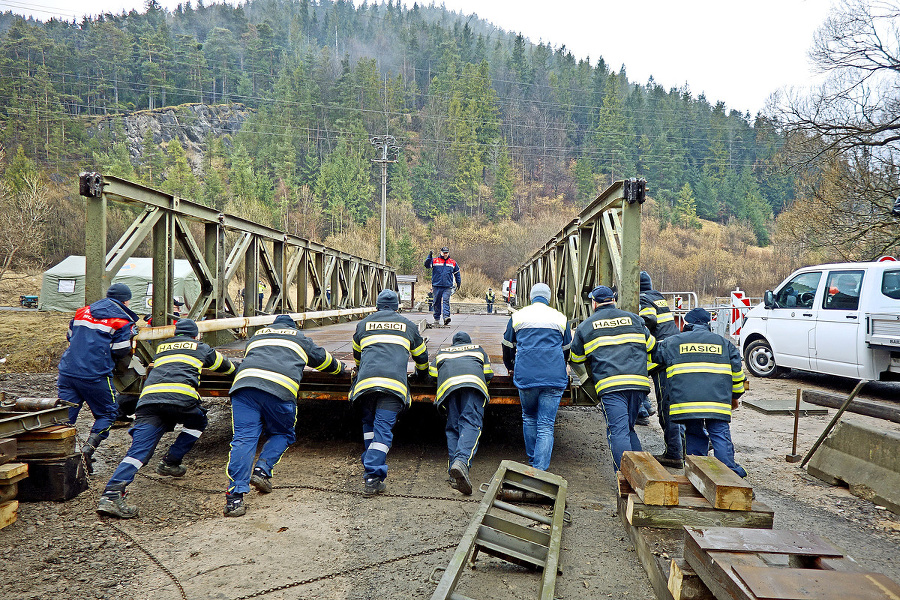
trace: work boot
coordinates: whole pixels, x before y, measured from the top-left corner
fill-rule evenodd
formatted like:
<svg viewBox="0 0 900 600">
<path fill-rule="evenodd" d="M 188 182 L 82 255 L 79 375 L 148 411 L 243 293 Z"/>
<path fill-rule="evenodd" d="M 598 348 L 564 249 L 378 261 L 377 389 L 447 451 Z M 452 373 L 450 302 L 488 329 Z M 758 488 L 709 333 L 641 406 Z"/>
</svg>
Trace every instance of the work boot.
<svg viewBox="0 0 900 600">
<path fill-rule="evenodd" d="M 444 319 L 444 326 L 448 326 L 451 321 L 451 319 L 449 316 Z"/>
<path fill-rule="evenodd" d="M 636 419 L 635 424 L 637 425 L 644 426 L 648 426 L 650 425 L 650 421 L 649 417 L 645 416 L 638 416 Z"/>
<path fill-rule="evenodd" d="M 383 493 L 386 489 L 386 485 L 383 481 L 373 477 L 365 480 L 363 495 L 365 497 L 369 497 Z"/>
<path fill-rule="evenodd" d="M 94 471 L 93 466 L 93 462 L 95 462 L 93 455 L 96 449 L 102 441 L 102 439 L 99 433 L 91 433 L 81 449 L 84 465 L 88 475 L 93 474 Z"/>
<path fill-rule="evenodd" d="M 188 469 L 179 463 L 177 464 L 169 462 L 164 458 L 164 459 L 160 461 L 157 467 L 156 472 L 161 475 L 176 477 L 183 477 Z"/>
<path fill-rule="evenodd" d="M 255 467 L 251 475 L 250 484 L 262 493 L 271 493 L 273 488 L 269 478 L 260 467 Z"/>
<path fill-rule="evenodd" d="M 226 504 L 223 513 L 225 517 L 236 517 L 243 516 L 246 512 L 246 508 L 243 502 L 243 494 L 232 494 L 226 493 Z"/>
<path fill-rule="evenodd" d="M 680 469 L 684 466 L 683 460 L 679 458 L 672 458 L 665 454 L 660 454 L 658 455 L 653 455 L 656 460 L 662 465 L 668 467 Z"/>
<path fill-rule="evenodd" d="M 461 460 L 455 460 L 449 470 L 450 476 L 455 478 L 457 483 L 457 489 L 465 495 L 472 495 L 472 487 L 468 472 L 468 467 Z"/>
<path fill-rule="evenodd" d="M 124 492 L 107 490 L 103 494 L 100 499 L 96 511 L 100 513 L 126 519 L 138 516 L 138 507 L 126 504 Z"/>
</svg>

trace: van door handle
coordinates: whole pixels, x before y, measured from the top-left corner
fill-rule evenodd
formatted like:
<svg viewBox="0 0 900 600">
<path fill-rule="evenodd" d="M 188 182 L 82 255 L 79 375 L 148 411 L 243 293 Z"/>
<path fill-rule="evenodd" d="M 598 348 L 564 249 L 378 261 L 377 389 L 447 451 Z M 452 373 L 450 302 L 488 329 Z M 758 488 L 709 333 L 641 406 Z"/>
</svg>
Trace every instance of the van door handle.
<svg viewBox="0 0 900 600">
<path fill-rule="evenodd" d="M 859 318 L 855 315 L 846 315 L 846 318 L 849 319 L 856 319 Z"/>
<path fill-rule="evenodd" d="M 812 317 L 814 315 L 811 313 L 802 313 L 802 316 L 808 317 Z"/>
</svg>

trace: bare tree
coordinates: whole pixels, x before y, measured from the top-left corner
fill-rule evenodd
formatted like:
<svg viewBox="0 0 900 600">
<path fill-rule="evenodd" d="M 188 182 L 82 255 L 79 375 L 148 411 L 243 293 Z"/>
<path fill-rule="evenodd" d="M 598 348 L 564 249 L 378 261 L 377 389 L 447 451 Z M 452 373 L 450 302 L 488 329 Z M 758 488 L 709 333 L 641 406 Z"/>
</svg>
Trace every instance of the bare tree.
<svg viewBox="0 0 900 600">
<path fill-rule="evenodd" d="M 818 88 L 807 95 L 792 95 L 780 107 L 788 141 L 783 154 L 787 163 L 799 177 L 798 204 L 793 207 L 786 221 L 800 244 L 805 244 L 812 250 L 847 259 L 870 259 L 880 254 L 896 250 L 900 244 L 900 220 L 889 210 L 900 191 L 900 32 L 900 5 L 895 1 L 867 0 L 844 0 L 832 12 L 817 33 L 810 57 L 826 78 Z"/>
<path fill-rule="evenodd" d="M 26 175 L 19 190 L 14 192 L 6 182 L 0 181 L 0 280 L 16 259 L 30 259 L 39 261 L 47 236 L 46 222 L 51 210 L 51 202 L 46 187 L 37 175 Z"/>
</svg>

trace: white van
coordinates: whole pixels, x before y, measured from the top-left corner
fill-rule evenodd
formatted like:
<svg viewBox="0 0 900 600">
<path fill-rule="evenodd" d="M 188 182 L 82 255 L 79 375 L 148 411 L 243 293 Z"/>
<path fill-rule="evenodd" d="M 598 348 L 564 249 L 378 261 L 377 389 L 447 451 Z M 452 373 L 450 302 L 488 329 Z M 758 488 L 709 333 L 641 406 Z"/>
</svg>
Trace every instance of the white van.
<svg viewBox="0 0 900 600">
<path fill-rule="evenodd" d="M 741 330 L 740 343 L 746 366 L 751 373 L 759 377 L 772 377 L 792 368 L 862 379 L 897 379 L 900 372 L 900 261 L 827 264 L 807 267 L 794 272 L 773 291 L 766 291 L 763 302 L 748 311 Z"/>
</svg>

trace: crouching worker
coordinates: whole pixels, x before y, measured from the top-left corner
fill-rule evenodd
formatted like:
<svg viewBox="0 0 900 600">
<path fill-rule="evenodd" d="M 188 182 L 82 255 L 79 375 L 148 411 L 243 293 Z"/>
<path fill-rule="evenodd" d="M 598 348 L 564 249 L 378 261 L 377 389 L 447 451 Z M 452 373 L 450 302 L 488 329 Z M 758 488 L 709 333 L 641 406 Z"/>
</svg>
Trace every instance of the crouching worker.
<svg viewBox="0 0 900 600">
<path fill-rule="evenodd" d="M 386 456 L 392 444 L 394 427 L 399 413 L 411 403 L 408 385 L 407 365 L 410 354 L 415 362 L 416 378 L 428 378 L 428 356 L 426 344 L 419 332 L 417 325 L 398 314 L 399 298 L 396 292 L 386 289 L 379 293 L 376 303 L 377 311 L 359 322 L 353 337 L 353 355 L 359 370 L 350 391 L 350 401 L 361 406 L 364 449 L 362 456 L 364 484 L 363 495 L 368 497 L 384 492 L 386 488 L 384 481 L 388 471 Z"/>
<path fill-rule="evenodd" d="M 685 426 L 685 454 L 707 456 L 711 444 L 715 456 L 738 475 L 745 478 L 747 472 L 734 461 L 734 449 L 730 433 L 731 414 L 744 390 L 745 377 L 743 373 L 739 351 L 729 340 L 710 331 L 710 315 L 705 309 L 695 308 L 685 315 L 685 330 L 658 343 L 652 353 L 653 361 L 665 367 L 670 419 Z"/>
<path fill-rule="evenodd" d="M 157 474 L 182 477 L 187 472 L 181 460 L 193 446 L 207 426 L 206 412 L 201 406 L 197 390 L 202 367 L 228 374 L 234 370 L 234 365 L 210 346 L 199 341 L 198 327 L 192 319 L 182 319 L 175 325 L 175 336 L 158 345 L 153 367 L 144 384 L 135 413 L 135 421 L 129 432 L 133 439 L 131 446 L 107 484 L 97 507 L 98 512 L 123 518 L 137 517 L 138 509 L 125 502 L 126 488 L 134 479 L 137 472 L 152 456 L 163 434 L 174 430 L 176 424 L 181 424 L 183 428 L 157 466 Z"/>
<path fill-rule="evenodd" d="M 303 370 L 308 365 L 319 371 L 340 376 L 344 371 L 344 364 L 300 332 L 289 315 L 279 315 L 270 326 L 258 330 L 247 345 L 244 358 L 237 371 L 230 391 L 232 407 L 233 436 L 227 469 L 229 480 L 224 511 L 225 517 L 238 517 L 246 513 L 243 497 L 251 485 L 262 493 L 272 492 L 271 479 L 274 467 L 287 449 L 296 439 L 297 398 Z M 253 460 L 263 428 L 268 436 L 254 467 Z"/>
<path fill-rule="evenodd" d="M 475 454 L 481 433 L 485 406 L 489 397 L 487 383 L 494 375 L 487 354 L 480 345 L 472 344 L 470 336 L 464 332 L 456 332 L 452 339 L 452 346 L 438 352 L 429 370 L 431 376 L 437 378 L 437 392 L 435 396 L 435 404 L 446 409 L 447 415 L 446 433 L 449 457 L 448 467 L 452 486 L 467 496 L 472 494 L 472 485 L 468 475 L 471 461 Z"/>
</svg>

